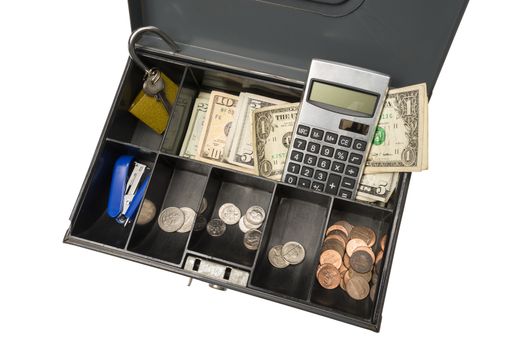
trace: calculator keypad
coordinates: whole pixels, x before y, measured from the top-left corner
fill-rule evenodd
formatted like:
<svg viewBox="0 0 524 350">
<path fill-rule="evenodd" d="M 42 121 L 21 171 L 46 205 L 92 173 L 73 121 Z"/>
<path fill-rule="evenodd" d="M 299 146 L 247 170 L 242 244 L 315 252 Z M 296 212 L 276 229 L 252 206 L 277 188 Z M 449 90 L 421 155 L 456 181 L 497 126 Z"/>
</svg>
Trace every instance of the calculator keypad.
<svg viewBox="0 0 524 350">
<path fill-rule="evenodd" d="M 346 199 L 351 199 L 355 197 L 358 184 L 358 177 L 363 163 L 367 142 L 306 125 L 298 125 L 285 175 L 283 181 L 288 184 L 315 191 L 323 192 Z"/>
</svg>

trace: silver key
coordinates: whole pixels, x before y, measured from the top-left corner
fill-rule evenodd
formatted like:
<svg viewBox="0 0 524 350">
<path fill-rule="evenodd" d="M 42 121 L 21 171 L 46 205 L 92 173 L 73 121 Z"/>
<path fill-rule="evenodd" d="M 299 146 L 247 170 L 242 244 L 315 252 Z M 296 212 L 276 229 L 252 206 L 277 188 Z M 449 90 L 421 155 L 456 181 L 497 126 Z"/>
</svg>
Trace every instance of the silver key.
<svg viewBox="0 0 524 350">
<path fill-rule="evenodd" d="M 156 69 L 150 69 L 146 74 L 143 86 L 144 93 L 149 96 L 155 97 L 156 99 L 161 101 L 164 107 L 169 115 L 171 108 L 171 106 L 166 96 L 164 91 L 165 87 L 165 84 L 161 76 L 160 72 Z"/>
</svg>

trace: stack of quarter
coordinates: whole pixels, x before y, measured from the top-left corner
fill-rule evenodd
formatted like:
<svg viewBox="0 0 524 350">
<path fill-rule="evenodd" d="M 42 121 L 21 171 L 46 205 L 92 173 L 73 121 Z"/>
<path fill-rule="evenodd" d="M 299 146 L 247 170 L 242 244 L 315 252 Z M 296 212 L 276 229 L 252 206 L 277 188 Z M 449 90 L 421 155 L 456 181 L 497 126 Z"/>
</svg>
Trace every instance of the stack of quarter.
<svg viewBox="0 0 524 350">
<path fill-rule="evenodd" d="M 372 249 L 376 242 L 376 234 L 372 228 L 361 226 L 354 226 L 345 220 L 341 220 L 328 227 L 322 246 L 316 276 L 318 282 L 324 289 L 334 289 L 340 286 L 352 299 L 359 300 L 363 300 L 369 296 L 374 300 L 380 270 L 376 265 L 381 261 L 383 254 L 383 248 L 376 257 Z M 385 235 L 380 243 L 385 247 Z M 374 282 L 370 289 L 370 283 L 374 279 Z"/>
</svg>

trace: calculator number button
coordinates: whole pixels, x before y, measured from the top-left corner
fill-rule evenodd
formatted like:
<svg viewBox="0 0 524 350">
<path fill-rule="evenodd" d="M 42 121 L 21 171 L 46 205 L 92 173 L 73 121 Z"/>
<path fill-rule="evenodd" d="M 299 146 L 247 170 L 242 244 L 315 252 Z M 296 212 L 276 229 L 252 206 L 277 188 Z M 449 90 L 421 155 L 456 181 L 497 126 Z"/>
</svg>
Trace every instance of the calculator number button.
<svg viewBox="0 0 524 350">
<path fill-rule="evenodd" d="M 311 138 L 318 140 L 322 140 L 324 133 L 324 131 L 317 129 L 314 128 L 312 129 Z"/>
<path fill-rule="evenodd" d="M 297 183 L 297 177 L 292 175 L 290 175 L 288 174 L 285 179 L 285 183 L 292 185 L 296 185 Z"/>
<path fill-rule="evenodd" d="M 310 142 L 309 142 L 307 146 L 307 149 L 309 152 L 317 154 L 318 153 L 320 149 L 320 145 L 318 143 Z"/>
<path fill-rule="evenodd" d="M 300 166 L 301 165 L 290 162 L 288 165 L 287 171 L 294 174 L 298 174 L 300 169 Z"/>
<path fill-rule="evenodd" d="M 299 125 L 297 129 L 297 134 L 302 136 L 307 137 L 309 136 L 310 128 L 306 126 L 302 125 Z"/>
<path fill-rule="evenodd" d="M 335 153 L 335 159 L 342 161 L 346 161 L 348 156 L 349 152 L 343 150 L 337 149 Z"/>
<path fill-rule="evenodd" d="M 301 175 L 308 177 L 312 177 L 313 175 L 313 169 L 309 167 L 304 166 L 301 171 Z"/>
<path fill-rule="evenodd" d="M 303 153 L 296 151 L 292 151 L 291 155 L 291 159 L 296 162 L 302 162 L 303 158 Z"/>
<path fill-rule="evenodd" d="M 342 173 L 344 169 L 344 164 L 339 162 L 334 161 L 332 165 L 331 170 L 340 173 Z"/>
<path fill-rule="evenodd" d="M 332 157 L 334 152 L 334 148 L 332 147 L 326 146 L 322 146 L 321 155 L 327 157 Z"/>
<path fill-rule="evenodd" d="M 359 169 L 357 167 L 349 165 L 347 165 L 345 173 L 347 175 L 355 177 L 358 175 Z"/>
<path fill-rule="evenodd" d="M 361 154 L 353 153 L 352 152 L 349 158 L 349 162 L 355 164 L 361 164 L 363 157 Z"/>
<path fill-rule="evenodd" d="M 295 138 L 294 143 L 294 148 L 301 150 L 305 150 L 306 146 L 306 141 L 302 139 L 298 138 Z"/>
<path fill-rule="evenodd" d="M 337 134 L 329 132 L 326 132 L 326 134 L 324 140 L 324 141 L 329 143 L 336 144 L 338 136 Z"/>
<path fill-rule="evenodd" d="M 298 187 L 309 189 L 311 184 L 311 181 L 307 179 L 301 178 L 298 181 Z"/>
<path fill-rule="evenodd" d="M 304 160 L 304 164 L 312 166 L 315 166 L 317 159 L 317 157 L 312 155 L 306 154 Z"/>
<path fill-rule="evenodd" d="M 323 192 L 324 190 L 324 184 L 316 182 L 313 182 L 312 186 L 311 187 L 314 191 Z"/>
<path fill-rule="evenodd" d="M 327 181 L 326 186 L 326 192 L 330 194 L 336 195 L 338 192 L 339 185 L 342 177 L 334 174 L 330 174 Z"/>
<path fill-rule="evenodd" d="M 322 171 L 320 170 L 316 170 L 314 176 L 315 179 L 321 181 L 325 181 L 327 178 L 327 172 Z"/>
<path fill-rule="evenodd" d="M 352 142 L 352 138 L 345 136 L 343 136 L 341 135 L 338 142 L 339 145 L 345 147 L 350 147 Z"/>
<path fill-rule="evenodd" d="M 366 149 L 367 143 L 366 141 L 359 140 L 355 140 L 353 144 L 353 148 L 356 150 L 364 152 L 363 151 Z"/>
<path fill-rule="evenodd" d="M 325 169 L 329 169 L 330 165 L 331 165 L 331 161 L 327 159 L 321 158 L 320 158 L 317 165 L 320 168 Z"/>
<path fill-rule="evenodd" d="M 344 177 L 342 182 L 341 185 L 343 187 L 353 189 L 355 186 L 356 180 L 352 178 Z"/>
</svg>

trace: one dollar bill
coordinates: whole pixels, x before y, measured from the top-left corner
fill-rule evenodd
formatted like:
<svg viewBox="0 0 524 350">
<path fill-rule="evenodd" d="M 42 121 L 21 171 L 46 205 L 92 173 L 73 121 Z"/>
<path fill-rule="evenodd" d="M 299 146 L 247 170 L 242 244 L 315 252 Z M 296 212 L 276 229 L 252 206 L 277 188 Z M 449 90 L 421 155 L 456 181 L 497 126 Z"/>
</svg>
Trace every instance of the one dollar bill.
<svg viewBox="0 0 524 350">
<path fill-rule="evenodd" d="M 299 103 L 291 103 L 262 108 L 257 110 L 253 111 L 252 116 L 253 134 L 256 145 L 255 150 L 255 170 L 257 175 L 276 180 L 280 180 L 284 170 L 286 159 L 292 136 L 294 126 L 299 107 Z"/>
<path fill-rule="evenodd" d="M 428 169 L 428 102 L 426 84 L 424 83 L 397 89 L 391 89 L 388 93 L 367 160 L 364 174 L 368 174 L 392 172 L 416 172 Z"/>
<path fill-rule="evenodd" d="M 189 158 L 195 158 L 198 150 L 199 141 L 205 120 L 205 117 L 207 112 L 210 95 L 209 93 L 201 92 L 195 101 L 191 117 L 189 123 L 185 138 L 179 155 Z"/>
</svg>

